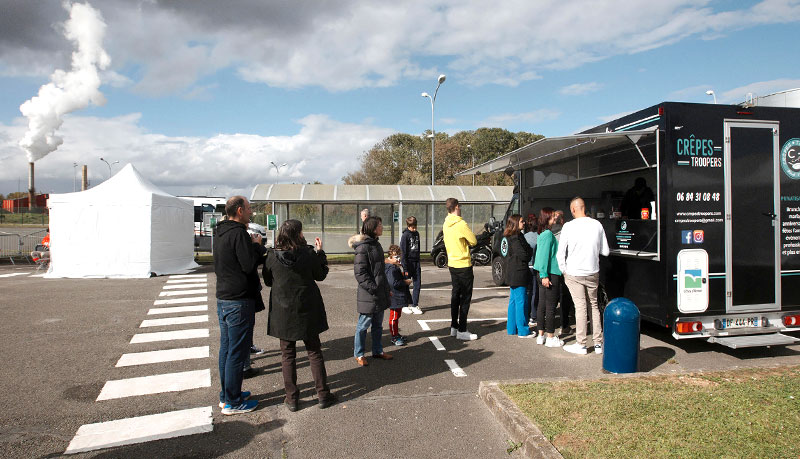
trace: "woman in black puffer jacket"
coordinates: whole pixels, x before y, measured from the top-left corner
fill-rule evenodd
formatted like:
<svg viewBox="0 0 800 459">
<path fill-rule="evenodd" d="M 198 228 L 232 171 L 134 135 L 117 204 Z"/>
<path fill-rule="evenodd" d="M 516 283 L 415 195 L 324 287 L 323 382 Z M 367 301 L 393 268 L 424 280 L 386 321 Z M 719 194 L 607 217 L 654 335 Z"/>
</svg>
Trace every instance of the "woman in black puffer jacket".
<svg viewBox="0 0 800 459">
<path fill-rule="evenodd" d="M 372 357 L 391 361 L 392 355 L 384 353 L 381 341 L 382 331 L 382 323 L 384 312 L 390 305 L 390 290 L 385 274 L 385 263 L 384 252 L 378 240 L 383 230 L 381 218 L 377 217 L 368 217 L 363 224 L 361 234 L 351 237 L 348 242 L 351 248 L 355 249 L 354 268 L 355 277 L 358 283 L 357 296 L 357 310 L 359 315 L 354 342 L 354 355 L 359 366 L 368 366 L 364 353 L 367 329 L 371 326 L 372 344 Z"/>
<path fill-rule="evenodd" d="M 327 259 L 320 239 L 316 237 L 314 247 L 307 245 L 303 235 L 301 221 L 287 219 L 280 227 L 276 240 L 275 249 L 268 249 L 262 272 L 265 284 L 270 287 L 267 335 L 279 338 L 282 357 L 281 365 L 286 395 L 285 404 L 290 411 L 296 411 L 299 406 L 299 392 L 296 382 L 296 341 L 303 340 L 307 351 L 309 364 L 315 384 L 320 408 L 325 408 L 334 403 L 336 399 L 329 389 L 319 335 L 328 329 L 326 313 L 322 296 L 316 282 L 324 280 L 328 273 Z"/>
</svg>

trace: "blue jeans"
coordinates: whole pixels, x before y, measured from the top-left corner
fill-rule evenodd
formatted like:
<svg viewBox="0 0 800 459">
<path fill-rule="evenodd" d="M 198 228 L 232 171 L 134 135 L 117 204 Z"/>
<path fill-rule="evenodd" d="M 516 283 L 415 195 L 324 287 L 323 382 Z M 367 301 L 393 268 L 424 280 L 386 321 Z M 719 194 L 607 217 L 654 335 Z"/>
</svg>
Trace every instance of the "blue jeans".
<svg viewBox="0 0 800 459">
<path fill-rule="evenodd" d="M 252 324 L 254 320 L 255 301 L 247 299 L 239 300 L 217 300 L 217 308 L 220 330 L 219 371 L 221 386 L 220 401 L 236 406 L 242 403 L 241 391 L 244 363 L 249 355 L 252 338 Z"/>
<path fill-rule="evenodd" d="M 508 309 L 507 326 L 507 333 L 510 335 L 526 336 L 530 334 L 530 330 L 528 326 L 528 321 L 530 313 L 527 307 L 527 287 L 522 286 L 518 287 L 511 287 Z"/>
<path fill-rule="evenodd" d="M 366 338 L 366 331 L 371 325 L 372 347 L 372 355 L 379 355 L 383 353 L 382 340 L 382 322 L 384 314 L 382 310 L 371 314 L 359 314 L 354 343 L 354 357 L 363 357 Z"/>
</svg>

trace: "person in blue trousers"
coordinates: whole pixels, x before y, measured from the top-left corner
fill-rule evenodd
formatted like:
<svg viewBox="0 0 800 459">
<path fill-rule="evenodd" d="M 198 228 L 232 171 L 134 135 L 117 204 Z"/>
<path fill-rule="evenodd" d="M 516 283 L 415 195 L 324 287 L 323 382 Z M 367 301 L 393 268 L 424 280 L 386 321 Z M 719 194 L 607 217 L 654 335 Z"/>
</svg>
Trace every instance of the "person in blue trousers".
<svg viewBox="0 0 800 459">
<path fill-rule="evenodd" d="M 501 246 L 501 252 L 506 257 L 505 270 L 506 283 L 510 286 L 510 293 L 507 322 L 507 331 L 509 335 L 516 335 L 521 338 L 528 338 L 533 337 L 528 324 L 529 316 L 528 290 L 531 284 L 531 272 L 528 266 L 533 250 L 524 237 L 522 231 L 524 224 L 521 215 L 515 214 L 508 217 L 504 234 L 504 240 Z"/>
</svg>

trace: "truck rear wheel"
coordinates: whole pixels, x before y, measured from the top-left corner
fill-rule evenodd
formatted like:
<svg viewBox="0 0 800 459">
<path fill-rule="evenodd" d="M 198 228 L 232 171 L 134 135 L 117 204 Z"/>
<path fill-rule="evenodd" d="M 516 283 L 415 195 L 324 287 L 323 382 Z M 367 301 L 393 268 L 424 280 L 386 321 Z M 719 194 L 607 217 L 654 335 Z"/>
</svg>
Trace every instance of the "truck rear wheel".
<svg viewBox="0 0 800 459">
<path fill-rule="evenodd" d="M 504 265 L 502 257 L 498 256 L 493 257 L 491 264 L 492 266 L 492 277 L 494 282 L 497 286 L 501 286 L 505 285 L 504 272 Z"/>
</svg>

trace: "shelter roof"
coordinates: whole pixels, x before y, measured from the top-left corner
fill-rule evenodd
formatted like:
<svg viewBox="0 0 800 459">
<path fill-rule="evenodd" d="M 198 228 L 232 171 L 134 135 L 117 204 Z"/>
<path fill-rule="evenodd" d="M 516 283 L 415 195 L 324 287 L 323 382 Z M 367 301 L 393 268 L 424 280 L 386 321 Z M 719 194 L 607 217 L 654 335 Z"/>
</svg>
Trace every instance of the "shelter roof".
<svg viewBox="0 0 800 459">
<path fill-rule="evenodd" d="M 465 203 L 493 203 L 510 201 L 513 193 L 513 186 L 440 186 L 418 185 L 335 185 L 313 184 L 262 184 L 254 187 L 250 197 L 250 201 L 303 202 L 328 203 L 361 202 L 409 202 L 426 203 L 433 202 L 440 203 L 451 197 Z"/>
</svg>

